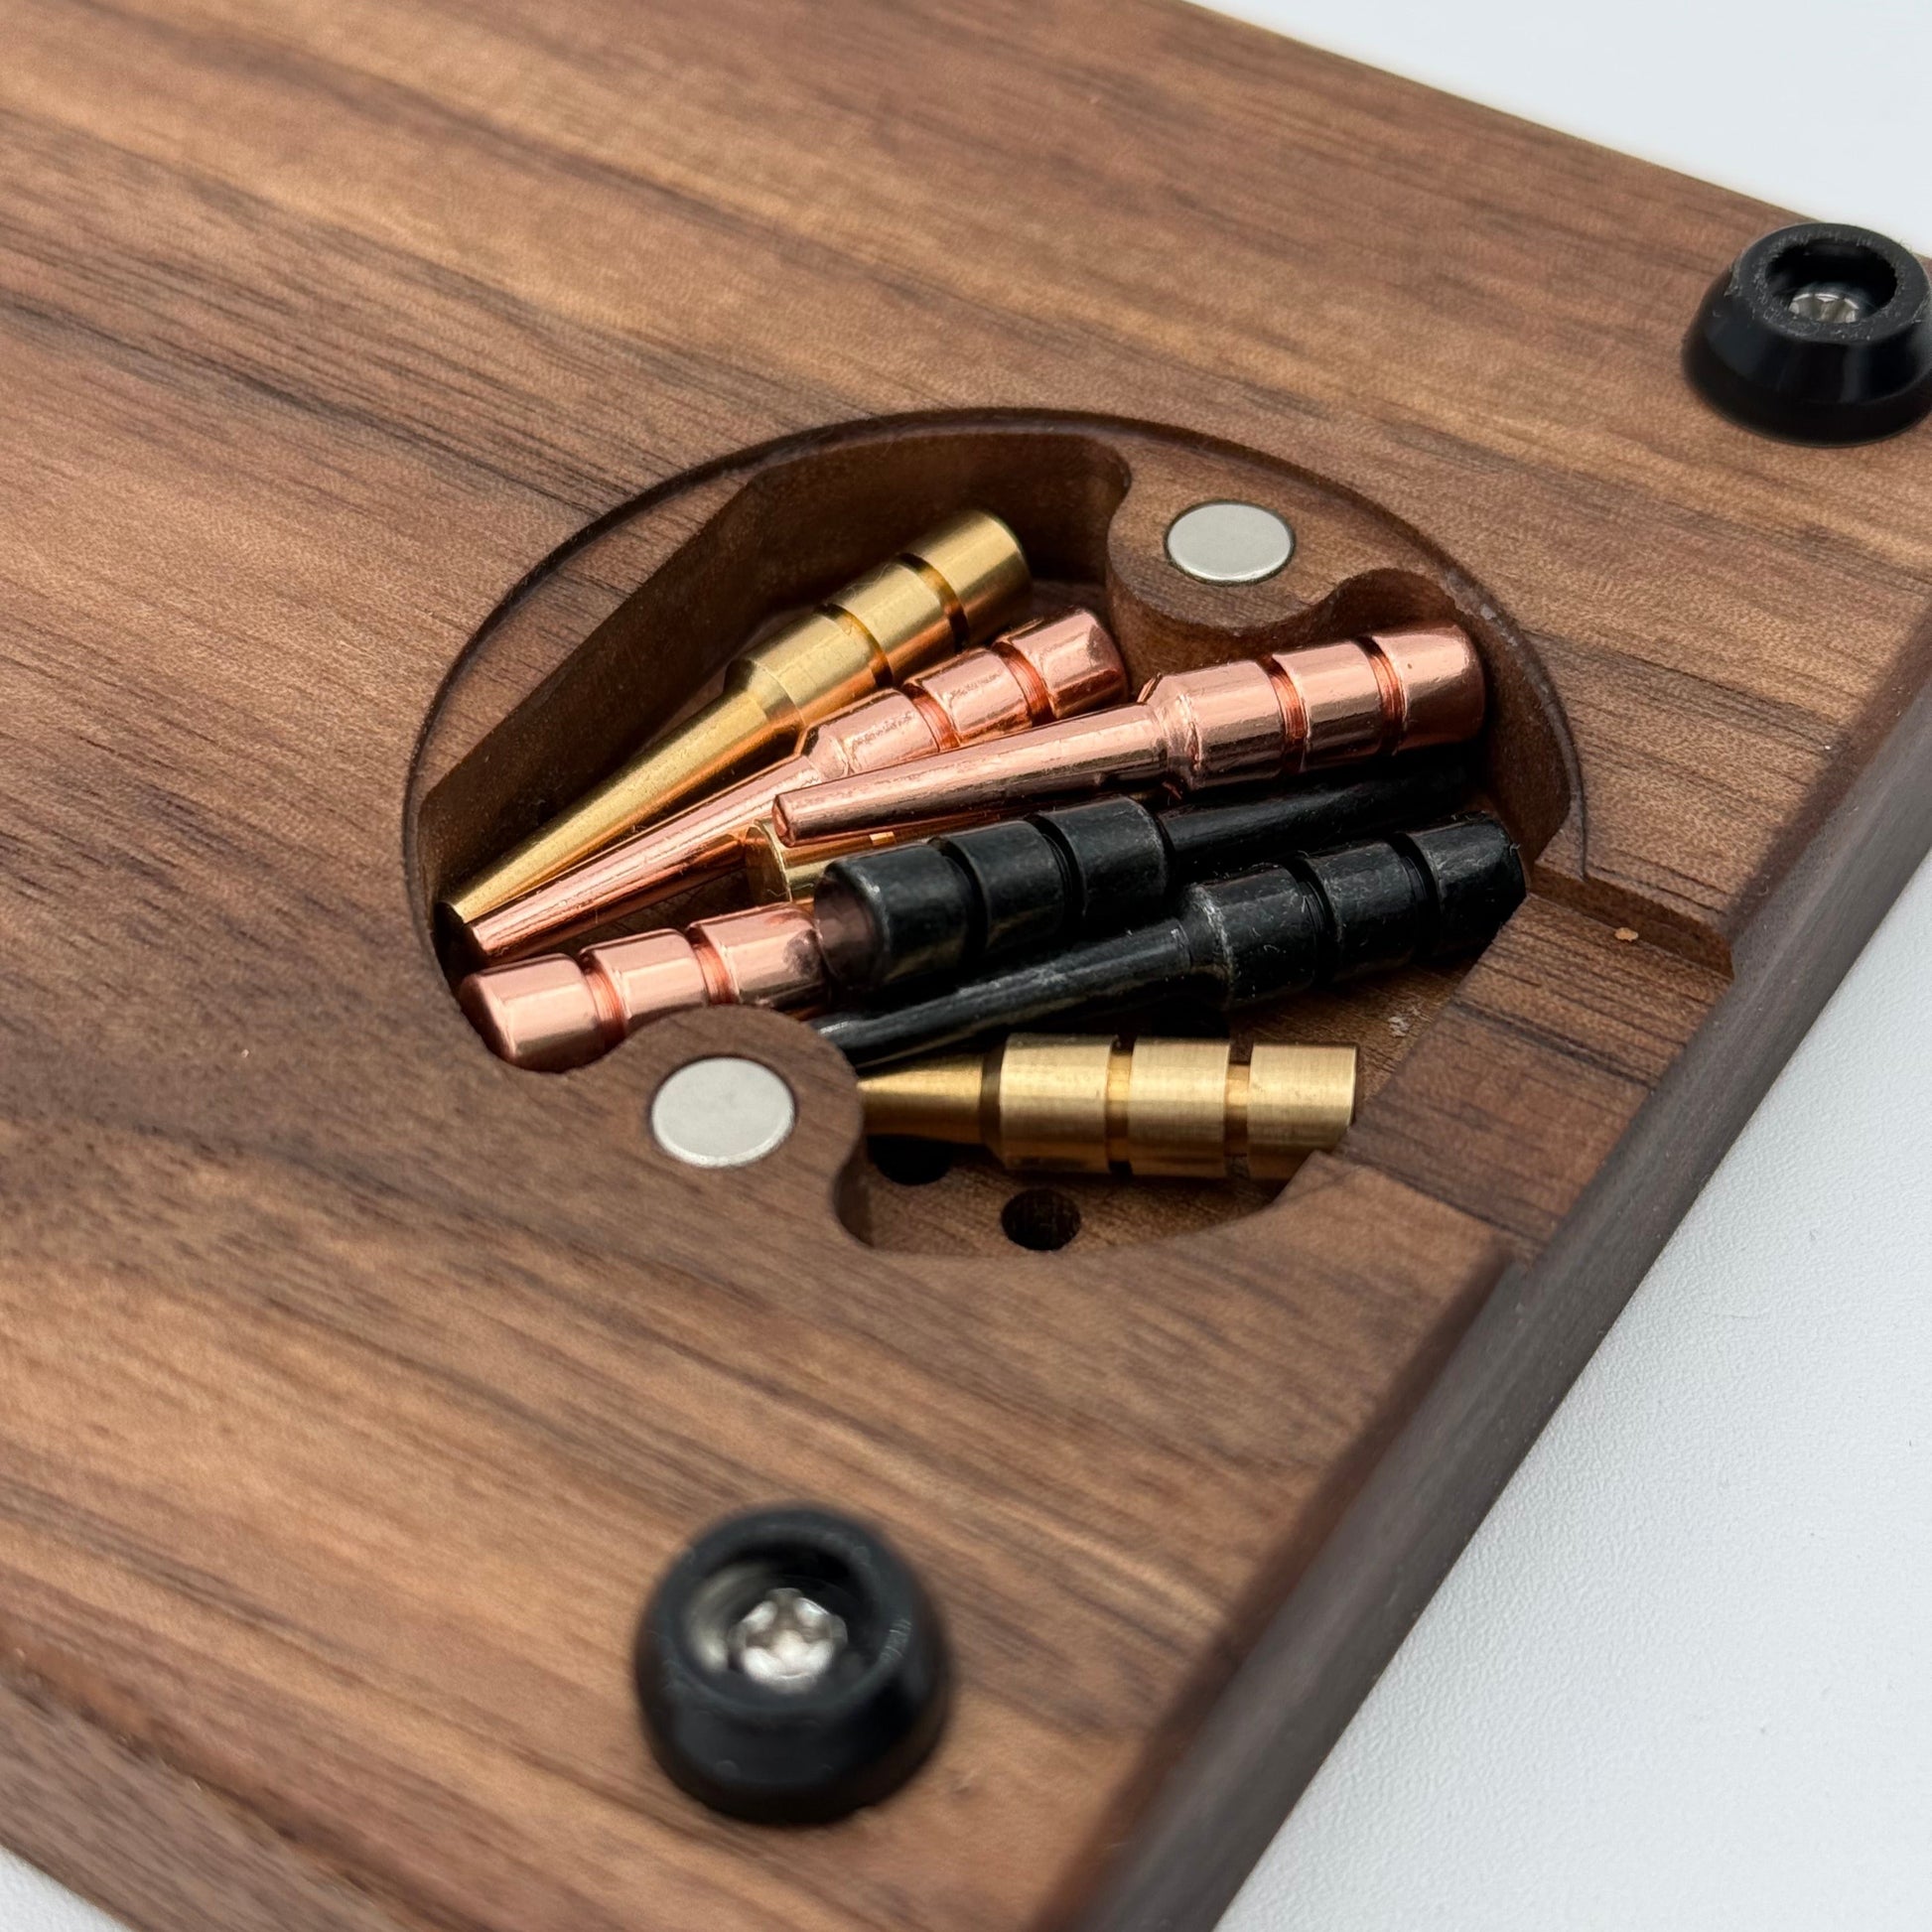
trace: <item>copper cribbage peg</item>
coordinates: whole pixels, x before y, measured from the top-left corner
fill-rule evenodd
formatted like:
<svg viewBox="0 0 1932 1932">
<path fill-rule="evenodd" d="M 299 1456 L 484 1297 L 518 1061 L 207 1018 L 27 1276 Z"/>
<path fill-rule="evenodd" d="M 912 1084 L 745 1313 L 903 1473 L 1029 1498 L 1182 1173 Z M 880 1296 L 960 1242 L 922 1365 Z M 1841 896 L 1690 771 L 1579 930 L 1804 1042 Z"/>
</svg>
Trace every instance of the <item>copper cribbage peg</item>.
<svg viewBox="0 0 1932 1932">
<path fill-rule="evenodd" d="M 685 929 L 647 932 L 587 949 L 579 958 L 554 953 L 485 969 L 466 977 L 458 989 L 461 1006 L 494 1052 L 519 1067 L 560 1072 L 598 1058 L 649 1021 L 675 1011 L 730 1004 L 811 1008 L 823 993 L 824 977 L 809 901 L 758 906 L 697 922 Z"/>
<path fill-rule="evenodd" d="M 941 754 L 893 770 L 851 776 L 776 799 L 772 822 L 788 842 L 816 841 L 859 826 L 877 827 L 950 811 L 1022 807 L 1027 800 L 1163 781 L 1187 791 L 1473 738 L 1484 722 L 1485 688 L 1482 666 L 1469 636 L 1452 625 L 1437 625 L 1387 632 L 1154 678 L 1135 703 L 1037 731 L 1025 740 Z"/>
<path fill-rule="evenodd" d="M 590 793 L 449 896 L 453 914 L 467 924 L 703 791 L 795 749 L 810 725 L 985 636 L 1013 618 L 1031 586 L 1031 575 L 1017 539 L 998 517 L 970 510 L 949 520 L 732 662 L 720 697 L 650 744 Z"/>
<path fill-rule="evenodd" d="M 1357 1104 L 1358 1058 L 1353 1046 L 1257 1044 L 1239 1058 L 1227 1040 L 1142 1038 L 1128 1048 L 1111 1036 L 1015 1035 L 987 1052 L 947 1055 L 864 1075 L 860 1081 L 868 1133 L 986 1147 L 1004 1167 L 1207 1178 L 1241 1171 L 1256 1178 L 1284 1178 L 1309 1151 L 1334 1147 L 1349 1128 Z"/>
<path fill-rule="evenodd" d="M 818 726 L 796 756 L 624 840 L 500 907 L 466 922 L 454 900 L 441 908 L 445 924 L 480 960 L 496 961 L 557 944 L 672 893 L 743 866 L 748 842 L 777 794 L 1060 720 L 1117 700 L 1126 688 L 1126 668 L 1110 635 L 1092 613 L 1080 611 L 1022 627 L 986 647 L 966 652 Z"/>
</svg>

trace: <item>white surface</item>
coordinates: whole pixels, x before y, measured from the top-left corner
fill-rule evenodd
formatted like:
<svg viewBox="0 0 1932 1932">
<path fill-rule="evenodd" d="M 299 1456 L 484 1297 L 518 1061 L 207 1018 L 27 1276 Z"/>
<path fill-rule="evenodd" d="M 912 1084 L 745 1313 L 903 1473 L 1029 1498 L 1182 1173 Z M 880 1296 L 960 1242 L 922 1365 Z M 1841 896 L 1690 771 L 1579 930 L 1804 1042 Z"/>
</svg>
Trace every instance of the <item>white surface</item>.
<svg viewBox="0 0 1932 1932">
<path fill-rule="evenodd" d="M 1926 1932 L 1932 1918 L 1932 1201 L 1928 1173 L 1932 866 L 1914 881 L 1638 1292 L 1223 1921 L 1222 1932 Z"/>
<path fill-rule="evenodd" d="M 1847 220 L 1885 231 L 1923 251 L 1932 248 L 1932 173 L 1924 142 L 1927 73 L 1932 69 L 1932 7 L 1923 0 L 1615 0 L 1615 4 L 1574 5 L 1561 0 L 1214 0 L 1215 8 L 1458 94 L 1775 203 L 1809 218 Z"/>
<path fill-rule="evenodd" d="M 6 1932 L 122 1932 L 118 1922 L 74 1897 L 36 1870 L 0 1851 L 0 1927 Z"/>
<path fill-rule="evenodd" d="M 1926 1932 L 1932 1920 L 1932 868 L 1901 900 L 1536 1448 L 1229 1914 L 1222 1932 Z M 1349 54 L 1817 215 L 1863 221 L 1924 247 L 1932 240 L 1932 171 L 1922 145 L 1932 15 L 1926 0 L 1567 6 L 1546 0 L 1250 0 L 1233 10 Z M 110 1922 L 0 1854 L 0 1932 L 101 1932 Z"/>
</svg>

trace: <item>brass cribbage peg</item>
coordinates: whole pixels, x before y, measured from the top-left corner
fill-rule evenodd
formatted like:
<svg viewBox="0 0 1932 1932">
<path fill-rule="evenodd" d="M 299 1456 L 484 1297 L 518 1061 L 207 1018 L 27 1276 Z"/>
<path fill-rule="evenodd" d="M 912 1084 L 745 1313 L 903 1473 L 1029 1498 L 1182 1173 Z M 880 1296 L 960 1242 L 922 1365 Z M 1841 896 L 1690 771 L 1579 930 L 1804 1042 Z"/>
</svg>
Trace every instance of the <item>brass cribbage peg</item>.
<svg viewBox="0 0 1932 1932">
<path fill-rule="evenodd" d="M 732 663 L 720 696 L 678 727 L 655 740 L 575 805 L 448 896 L 445 903 L 465 927 L 701 792 L 794 750 L 813 723 L 990 633 L 1015 615 L 1032 582 L 1018 539 L 997 516 L 970 510 L 950 519 Z"/>
<path fill-rule="evenodd" d="M 1023 626 L 985 646 L 960 653 L 891 690 L 880 692 L 814 726 L 801 751 L 637 831 L 475 921 L 466 922 L 447 900 L 439 911 L 440 921 L 479 960 L 498 960 L 556 944 L 692 884 L 743 868 L 753 836 L 780 792 L 990 737 L 1017 733 L 1111 702 L 1126 688 L 1126 667 L 1110 634 L 1092 614 L 1078 611 Z"/>
<path fill-rule="evenodd" d="M 1336 1146 L 1354 1117 L 1358 1090 L 1358 1054 L 1352 1046 L 1257 1043 L 1241 1058 L 1225 1040 L 1141 1038 L 1128 1048 L 1111 1037 L 1016 1035 L 986 1053 L 947 1055 L 867 1075 L 860 1081 L 868 1133 L 984 1146 L 1007 1168 L 1213 1178 L 1242 1171 L 1256 1178 L 1284 1178 L 1307 1152 Z"/>
</svg>

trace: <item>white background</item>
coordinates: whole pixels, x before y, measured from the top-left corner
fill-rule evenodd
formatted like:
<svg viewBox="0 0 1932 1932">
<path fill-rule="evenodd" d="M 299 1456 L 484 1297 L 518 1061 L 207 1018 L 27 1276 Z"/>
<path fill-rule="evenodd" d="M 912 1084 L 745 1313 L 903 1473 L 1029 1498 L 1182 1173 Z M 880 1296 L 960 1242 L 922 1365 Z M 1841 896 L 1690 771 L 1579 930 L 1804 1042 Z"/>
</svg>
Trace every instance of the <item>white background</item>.
<svg viewBox="0 0 1932 1932">
<path fill-rule="evenodd" d="M 1932 1927 L 1932 866 L 1889 917 L 1530 1456 L 1230 1912 L 1222 1932 L 1925 1932 Z M 1926 142 L 1932 0 L 1250 0 L 1227 11 L 1814 215 L 1860 221 L 1932 249 L 1932 153 Z M 6 1932 L 103 1932 L 110 1922 L 0 1853 L 0 1927 Z"/>
</svg>

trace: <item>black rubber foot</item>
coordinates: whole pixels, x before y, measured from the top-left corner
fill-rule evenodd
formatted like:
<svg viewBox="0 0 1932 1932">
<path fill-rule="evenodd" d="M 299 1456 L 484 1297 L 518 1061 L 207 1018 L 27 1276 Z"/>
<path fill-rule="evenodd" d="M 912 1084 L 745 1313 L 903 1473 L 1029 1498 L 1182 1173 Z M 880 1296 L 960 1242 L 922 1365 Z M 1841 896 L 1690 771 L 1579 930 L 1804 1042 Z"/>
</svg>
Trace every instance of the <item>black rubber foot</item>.
<svg viewBox="0 0 1932 1932">
<path fill-rule="evenodd" d="M 1899 244 L 1870 230 L 1828 224 L 1802 224 L 1777 231 L 1753 243 L 1710 290 L 1685 343 L 1685 364 L 1692 382 L 1721 411 L 1748 427 L 1805 444 L 1846 444 L 1877 439 L 1904 429 L 1932 411 L 1932 286 L 1920 261 Z"/>
<path fill-rule="evenodd" d="M 911 1776 L 939 1740 L 949 1702 L 949 1666 L 940 1618 L 914 1575 L 886 1540 L 851 1520 L 809 1507 L 756 1511 L 715 1525 L 688 1548 L 659 1583 L 640 1623 L 634 1667 L 647 1739 L 659 1763 L 680 1787 L 717 1811 L 761 1824 L 828 1822 L 891 1795 Z M 746 1635 L 761 1616 L 790 1622 L 788 1632 L 748 1658 Z"/>
</svg>

